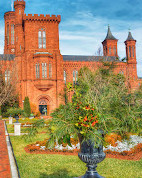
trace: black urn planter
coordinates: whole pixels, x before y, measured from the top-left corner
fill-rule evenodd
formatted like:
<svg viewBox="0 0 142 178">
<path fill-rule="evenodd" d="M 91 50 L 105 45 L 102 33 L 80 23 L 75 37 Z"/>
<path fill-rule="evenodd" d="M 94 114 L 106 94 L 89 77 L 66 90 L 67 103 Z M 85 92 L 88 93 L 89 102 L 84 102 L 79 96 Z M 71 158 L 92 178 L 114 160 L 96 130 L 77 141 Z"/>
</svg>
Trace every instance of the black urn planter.
<svg viewBox="0 0 142 178">
<path fill-rule="evenodd" d="M 101 162 L 105 159 L 106 156 L 104 152 L 103 151 L 103 146 L 101 145 L 97 148 L 94 147 L 94 142 L 93 142 L 90 140 L 82 142 L 82 139 L 80 138 L 79 137 L 80 141 L 80 153 L 79 151 L 78 156 L 84 163 L 88 164 L 86 165 L 88 169 L 85 174 L 86 175 L 84 175 L 78 178 L 104 178 L 104 177 L 99 175 L 96 170 L 97 164 Z"/>
<path fill-rule="evenodd" d="M 19 116 L 17 115 L 15 116 L 16 122 L 14 123 L 19 123 L 19 122 L 18 119 L 19 121 Z"/>
</svg>

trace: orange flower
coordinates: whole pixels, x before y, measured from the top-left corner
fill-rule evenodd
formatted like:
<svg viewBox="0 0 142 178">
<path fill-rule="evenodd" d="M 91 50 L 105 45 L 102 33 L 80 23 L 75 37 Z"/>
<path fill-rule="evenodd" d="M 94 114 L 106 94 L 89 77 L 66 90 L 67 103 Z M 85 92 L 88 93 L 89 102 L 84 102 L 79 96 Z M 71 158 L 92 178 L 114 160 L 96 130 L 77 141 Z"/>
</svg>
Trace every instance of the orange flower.
<svg viewBox="0 0 142 178">
<path fill-rule="evenodd" d="M 88 119 L 86 115 L 83 121 L 87 121 Z"/>
<path fill-rule="evenodd" d="M 84 107 L 88 110 L 91 108 L 88 106 Z"/>
<path fill-rule="evenodd" d="M 93 122 L 92 125 L 93 127 L 97 122 L 98 124 L 98 120 L 97 120 Z"/>
</svg>

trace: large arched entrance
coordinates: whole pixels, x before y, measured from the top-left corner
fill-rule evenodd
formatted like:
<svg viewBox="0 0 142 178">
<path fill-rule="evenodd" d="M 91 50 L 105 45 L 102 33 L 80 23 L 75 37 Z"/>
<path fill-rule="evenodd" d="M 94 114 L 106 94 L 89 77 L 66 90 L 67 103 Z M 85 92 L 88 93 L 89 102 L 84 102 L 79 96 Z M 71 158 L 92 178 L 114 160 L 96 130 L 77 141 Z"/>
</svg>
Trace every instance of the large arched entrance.
<svg viewBox="0 0 142 178">
<path fill-rule="evenodd" d="M 49 101 L 45 98 L 41 98 L 39 101 L 39 110 L 42 115 L 49 115 L 49 108 L 50 110 Z"/>
</svg>

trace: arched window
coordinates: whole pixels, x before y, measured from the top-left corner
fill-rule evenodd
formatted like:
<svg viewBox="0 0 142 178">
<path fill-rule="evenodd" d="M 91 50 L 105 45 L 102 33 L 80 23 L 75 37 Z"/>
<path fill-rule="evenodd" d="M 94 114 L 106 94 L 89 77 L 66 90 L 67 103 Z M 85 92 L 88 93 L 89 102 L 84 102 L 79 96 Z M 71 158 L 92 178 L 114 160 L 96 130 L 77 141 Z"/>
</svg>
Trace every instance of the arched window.
<svg viewBox="0 0 142 178">
<path fill-rule="evenodd" d="M 107 46 L 106 48 L 106 56 L 107 54 Z"/>
<path fill-rule="evenodd" d="M 5 81 L 7 84 L 10 80 L 10 71 L 6 70 L 5 73 Z"/>
<path fill-rule="evenodd" d="M 14 24 L 12 24 L 11 27 L 11 44 L 14 44 Z"/>
<path fill-rule="evenodd" d="M 129 45 L 129 57 L 131 57 L 131 47 Z"/>
<path fill-rule="evenodd" d="M 134 58 L 134 46 L 132 46 L 132 54 Z"/>
<path fill-rule="evenodd" d="M 49 63 L 49 78 L 53 77 L 52 76 L 52 65 L 53 64 Z"/>
<path fill-rule="evenodd" d="M 111 54 L 111 47 L 109 47 L 109 54 Z"/>
<path fill-rule="evenodd" d="M 9 45 L 9 24 L 7 24 L 7 45 Z"/>
<path fill-rule="evenodd" d="M 45 30 L 42 29 L 44 28 L 41 28 L 38 33 L 38 38 L 39 46 L 40 50 L 42 48 L 46 49 L 46 35 Z"/>
<path fill-rule="evenodd" d="M 73 73 L 73 84 L 76 84 L 78 79 L 78 71 L 74 70 Z"/>
<path fill-rule="evenodd" d="M 39 78 L 40 77 L 39 64 L 38 62 L 35 67 L 36 67 L 36 78 Z"/>
<path fill-rule="evenodd" d="M 114 47 L 114 54 L 116 57 L 116 47 Z"/>
<path fill-rule="evenodd" d="M 64 69 L 64 80 L 66 86 L 66 71 Z"/>
<path fill-rule="evenodd" d="M 42 63 L 42 78 L 47 78 L 47 64 L 46 63 Z"/>
</svg>

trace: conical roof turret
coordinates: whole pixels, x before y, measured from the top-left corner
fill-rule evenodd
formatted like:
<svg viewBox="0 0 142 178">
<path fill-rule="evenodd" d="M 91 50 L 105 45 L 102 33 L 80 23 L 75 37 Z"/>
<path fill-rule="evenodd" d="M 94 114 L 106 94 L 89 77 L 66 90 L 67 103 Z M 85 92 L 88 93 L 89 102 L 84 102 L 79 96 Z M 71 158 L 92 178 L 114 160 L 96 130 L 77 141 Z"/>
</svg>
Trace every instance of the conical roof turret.
<svg viewBox="0 0 142 178">
<path fill-rule="evenodd" d="M 105 39 L 106 40 L 118 40 L 112 35 L 109 24 L 108 26 L 108 30 L 107 35 Z"/>
<path fill-rule="evenodd" d="M 130 40 L 134 41 L 135 41 L 135 40 L 132 35 L 130 31 L 129 30 L 128 36 L 126 40 L 127 41 L 132 41 Z"/>
</svg>

